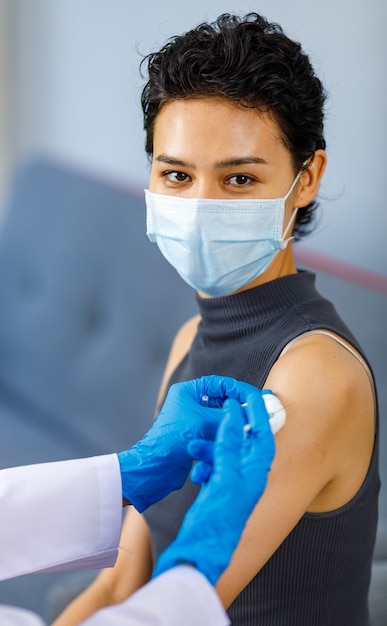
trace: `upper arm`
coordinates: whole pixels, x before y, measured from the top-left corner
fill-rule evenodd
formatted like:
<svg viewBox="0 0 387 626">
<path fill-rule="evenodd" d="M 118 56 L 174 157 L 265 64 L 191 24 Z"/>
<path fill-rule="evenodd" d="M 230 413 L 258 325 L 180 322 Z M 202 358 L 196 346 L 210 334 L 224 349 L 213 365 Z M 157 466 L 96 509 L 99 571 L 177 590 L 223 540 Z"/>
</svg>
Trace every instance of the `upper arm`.
<svg viewBox="0 0 387 626">
<path fill-rule="evenodd" d="M 276 454 L 265 491 L 248 522 L 231 564 L 218 583 L 218 591 L 226 608 L 264 565 L 291 531 L 306 511 L 324 511 L 333 510 L 349 501 L 361 486 L 368 469 L 374 441 L 374 407 L 372 390 L 364 370 L 352 355 L 327 337 L 315 337 L 300 341 L 273 366 L 265 385 L 279 396 L 286 410 L 287 417 L 285 425 L 276 436 Z"/>
<path fill-rule="evenodd" d="M 200 320 L 200 315 L 196 315 L 191 318 L 180 328 L 175 337 L 168 357 L 161 384 L 157 400 L 157 407 L 159 407 L 166 393 L 168 382 L 173 372 L 188 352 L 190 348 Z"/>
</svg>

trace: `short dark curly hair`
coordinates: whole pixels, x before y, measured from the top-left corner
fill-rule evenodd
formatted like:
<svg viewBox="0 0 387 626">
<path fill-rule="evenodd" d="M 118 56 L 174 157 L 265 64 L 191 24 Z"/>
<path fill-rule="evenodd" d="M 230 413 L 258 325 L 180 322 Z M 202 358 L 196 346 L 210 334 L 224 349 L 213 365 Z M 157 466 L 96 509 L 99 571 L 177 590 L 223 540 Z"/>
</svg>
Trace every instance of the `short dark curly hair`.
<svg viewBox="0 0 387 626">
<path fill-rule="evenodd" d="M 171 38 L 161 49 L 146 56 L 141 63 L 147 62 L 148 80 L 142 92 L 141 100 L 146 134 L 146 151 L 150 157 L 153 151 L 153 137 L 155 120 L 162 106 L 169 101 L 197 97 L 221 96 L 240 104 L 270 113 L 279 126 L 284 144 L 291 154 L 295 172 L 299 171 L 312 160 L 315 151 L 326 146 L 324 135 L 324 109 L 326 94 L 321 82 L 315 73 L 308 57 L 302 50 L 301 45 L 287 37 L 279 25 L 268 21 L 256 13 L 249 13 L 243 17 L 223 13 L 213 23 L 203 23 L 182 35 Z M 293 233 L 297 240 L 311 231 L 317 204 L 315 200 L 306 207 L 299 209 Z"/>
</svg>

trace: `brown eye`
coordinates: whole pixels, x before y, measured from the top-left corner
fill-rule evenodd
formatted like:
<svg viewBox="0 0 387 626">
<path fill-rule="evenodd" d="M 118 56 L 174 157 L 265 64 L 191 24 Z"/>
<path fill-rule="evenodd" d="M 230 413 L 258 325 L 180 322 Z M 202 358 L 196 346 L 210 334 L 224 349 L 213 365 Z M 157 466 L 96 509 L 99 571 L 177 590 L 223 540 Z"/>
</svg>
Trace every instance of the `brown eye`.
<svg viewBox="0 0 387 626">
<path fill-rule="evenodd" d="M 178 182 L 176 183 L 182 182 L 186 182 L 191 179 L 190 178 L 186 173 L 179 171 L 171 171 L 163 173 L 165 174 L 163 175 L 168 178 L 171 182 Z"/>
<path fill-rule="evenodd" d="M 240 175 L 235 175 L 229 178 L 228 181 L 231 185 L 232 184 L 239 186 L 243 186 L 247 185 L 252 182 L 253 179 L 249 176 L 248 175 L 238 174 Z"/>
</svg>

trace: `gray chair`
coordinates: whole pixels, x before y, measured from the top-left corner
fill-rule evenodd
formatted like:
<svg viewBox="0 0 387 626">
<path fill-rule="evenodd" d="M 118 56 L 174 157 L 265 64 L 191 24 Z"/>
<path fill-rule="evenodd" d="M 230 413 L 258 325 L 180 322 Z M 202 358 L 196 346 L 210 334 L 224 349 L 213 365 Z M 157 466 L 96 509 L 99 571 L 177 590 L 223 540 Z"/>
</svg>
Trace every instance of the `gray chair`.
<svg viewBox="0 0 387 626">
<path fill-rule="evenodd" d="M 170 343 L 178 326 L 196 311 L 193 294 L 145 236 L 145 210 L 142 197 L 66 165 L 43 158 L 29 161 L 18 172 L 11 190 L 6 219 L 0 234 L 0 467 L 109 452 L 126 447 L 139 438 L 151 422 L 157 390 Z M 317 281 L 321 291 L 333 300 L 341 314 L 362 344 L 374 368 L 378 386 L 381 421 L 381 474 L 383 483 L 380 501 L 380 518 L 370 597 L 372 626 L 387 626 L 387 455 L 385 451 L 387 402 L 387 337 L 384 331 L 387 308 L 387 297 L 320 273 Z M 89 579 L 90 575 L 67 574 L 28 576 L 0 583 L 0 601 L 31 609 L 50 619 Z"/>
<path fill-rule="evenodd" d="M 372 365 L 377 383 L 380 412 L 380 470 L 382 485 L 380 496 L 380 513 L 374 557 L 369 600 L 371 626 L 387 626 L 387 455 L 385 445 L 387 437 L 387 379 L 385 374 L 387 367 L 387 335 L 383 332 L 387 311 L 387 296 L 343 281 L 329 275 L 318 273 L 317 284 L 320 291 L 333 301 L 337 309 L 360 341 Z M 53 586 L 48 597 L 48 615 L 53 618 L 63 610 L 67 605 L 90 581 L 95 574 L 77 574 L 65 585 L 59 583 Z"/>
<path fill-rule="evenodd" d="M 387 626 L 387 454 L 385 444 L 387 437 L 387 380 L 386 376 L 387 364 L 387 334 L 383 331 L 387 314 L 387 295 L 378 293 L 364 287 L 357 286 L 321 272 L 317 273 L 317 285 L 320 291 L 334 302 L 337 309 L 359 340 L 373 368 L 377 383 L 380 413 L 380 470 L 382 485 L 380 496 L 380 515 L 374 557 L 369 601 L 370 609 L 371 626 Z M 52 617 L 61 611 L 68 603 L 91 579 L 91 575 L 79 574 L 66 585 L 58 584 L 52 587 L 48 600 L 48 612 Z M 310 264 L 309 269 L 318 271 L 319 268 Z"/>
</svg>

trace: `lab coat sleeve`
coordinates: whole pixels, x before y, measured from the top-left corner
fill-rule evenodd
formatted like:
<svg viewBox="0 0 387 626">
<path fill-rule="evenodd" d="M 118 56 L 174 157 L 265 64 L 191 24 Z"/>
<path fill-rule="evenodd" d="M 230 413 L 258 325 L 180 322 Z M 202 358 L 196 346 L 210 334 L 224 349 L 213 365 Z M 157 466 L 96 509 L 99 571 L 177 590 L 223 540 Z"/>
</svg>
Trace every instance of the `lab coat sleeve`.
<svg viewBox="0 0 387 626">
<path fill-rule="evenodd" d="M 81 626 L 183 626 L 229 626 L 230 621 L 214 589 L 203 575 L 192 567 L 186 566 L 178 566 L 155 578 L 123 603 L 101 610 L 85 621 Z"/>
<path fill-rule="evenodd" d="M 51 571 L 62 571 L 70 569 L 99 568 L 113 565 L 117 557 L 122 518 L 122 491 L 120 470 L 117 455 L 112 454 L 104 456 L 11 468 L 0 470 L 0 580 L 34 572 Z"/>
</svg>

